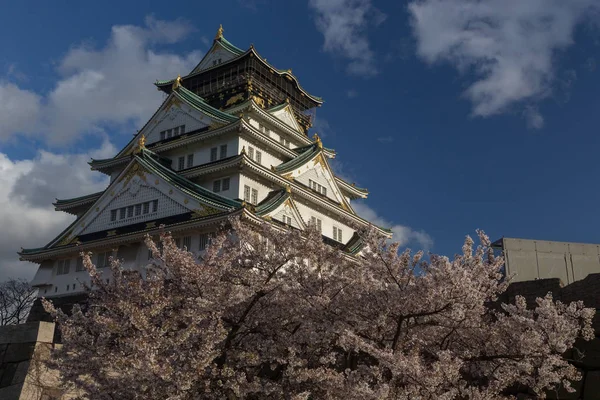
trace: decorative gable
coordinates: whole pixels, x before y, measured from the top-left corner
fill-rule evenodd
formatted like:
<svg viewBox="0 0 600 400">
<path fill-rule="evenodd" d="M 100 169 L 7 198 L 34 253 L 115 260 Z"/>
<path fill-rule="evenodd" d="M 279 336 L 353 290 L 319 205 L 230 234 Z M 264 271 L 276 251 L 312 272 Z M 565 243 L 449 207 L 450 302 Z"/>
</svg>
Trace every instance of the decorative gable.
<svg viewBox="0 0 600 400">
<path fill-rule="evenodd" d="M 284 203 L 270 213 L 269 216 L 273 219 L 284 223 L 294 228 L 299 229 L 305 229 L 306 225 L 303 220 L 296 207 L 292 199 L 287 199 Z"/>
<path fill-rule="evenodd" d="M 299 124 L 294 115 L 293 111 L 288 103 L 284 108 L 280 109 L 281 110 L 273 111 L 271 114 L 293 129 L 299 132 L 303 132 L 302 128 Z"/>
<path fill-rule="evenodd" d="M 305 171 L 300 173 L 294 180 L 329 198 L 339 203 L 343 203 L 343 196 L 337 187 L 334 182 L 334 177 L 329 173 L 328 169 L 323 167 L 322 163 L 317 162 L 312 165 L 308 164 L 309 166 Z"/>
<path fill-rule="evenodd" d="M 161 108 L 144 127 L 140 133 L 145 136 L 147 145 L 171 137 L 175 137 L 193 131 L 210 126 L 214 122 L 212 118 L 178 99 L 173 93 Z"/>
<path fill-rule="evenodd" d="M 182 214 L 192 212 L 201 215 L 215 214 L 221 211 L 202 203 L 175 185 L 154 173 L 147 170 L 134 159 L 122 173 L 109 186 L 98 200 L 68 229 L 53 241 L 51 245 L 63 245 L 74 242 L 78 236 L 115 229 L 120 227 Z"/>
<path fill-rule="evenodd" d="M 223 47 L 219 41 L 216 41 L 215 44 L 194 70 L 191 72 L 194 73 L 216 66 L 232 59 L 237 56 L 230 51 Z"/>
</svg>

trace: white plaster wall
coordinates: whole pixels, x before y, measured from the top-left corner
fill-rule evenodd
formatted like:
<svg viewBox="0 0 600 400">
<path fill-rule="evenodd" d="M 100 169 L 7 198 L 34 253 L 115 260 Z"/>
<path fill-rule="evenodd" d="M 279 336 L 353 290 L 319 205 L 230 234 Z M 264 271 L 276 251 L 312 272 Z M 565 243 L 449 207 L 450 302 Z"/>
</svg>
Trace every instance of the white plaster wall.
<svg viewBox="0 0 600 400">
<path fill-rule="evenodd" d="M 286 205 L 284 205 L 272 215 L 272 218 L 279 221 L 283 221 L 283 216 L 285 216 L 291 218 L 292 220 L 291 226 L 295 228 L 302 229 L 302 227 L 297 219 L 290 206 Z"/>
<path fill-rule="evenodd" d="M 251 178 L 244 174 L 240 174 L 240 179 L 238 189 L 238 199 L 244 199 L 244 185 L 247 185 L 253 188 L 258 190 L 258 199 L 257 203 L 260 203 L 267 195 L 271 191 L 275 189 L 270 187 L 252 178 Z"/>
<path fill-rule="evenodd" d="M 250 124 L 258 130 L 264 133 L 279 143 L 282 136 L 287 139 L 290 143 L 289 149 L 290 148 L 292 149 L 298 147 L 298 143 L 295 137 L 285 132 L 279 128 L 263 120 L 258 120 L 254 118 L 249 118 L 248 120 Z M 261 124 L 264 128 L 264 132 L 260 127 Z"/>
<path fill-rule="evenodd" d="M 235 57 L 232 53 L 223 49 L 218 43 L 213 50 L 205 57 L 194 71 L 195 72 L 209 68 L 213 66 L 213 61 L 216 60 L 221 59 L 221 64 Z"/>
<path fill-rule="evenodd" d="M 322 220 L 322 234 L 332 239 L 333 239 L 333 227 L 334 225 L 342 230 L 342 238 L 344 243 L 347 243 L 354 233 L 354 230 L 347 225 L 341 222 L 335 218 L 325 214 L 325 213 L 318 211 L 313 208 L 307 203 L 296 200 L 296 205 L 306 224 L 309 224 L 312 216 L 313 216 Z"/>
<path fill-rule="evenodd" d="M 212 148 L 217 147 L 217 161 L 220 156 L 220 146 L 227 144 L 227 157 L 230 157 L 239 154 L 239 137 L 235 136 L 230 136 L 228 137 L 221 137 L 216 140 L 197 142 L 185 147 L 180 147 L 170 151 L 160 153 L 161 156 L 169 158 L 172 160 L 171 169 L 178 170 L 178 160 L 181 156 L 185 157 L 185 168 L 187 168 L 187 156 L 190 154 L 194 154 L 194 166 L 202 165 L 210 162 L 210 153 Z"/>
<path fill-rule="evenodd" d="M 166 110 L 162 110 L 150 120 L 148 124 L 143 128 L 142 132 L 146 138 L 146 143 L 148 144 L 160 141 L 160 132 L 165 130 L 174 128 L 185 124 L 185 133 L 209 126 L 212 122 L 211 118 L 186 104 L 182 102 L 178 105 L 172 105 Z"/>
<path fill-rule="evenodd" d="M 307 170 L 294 179 L 308 187 L 310 187 L 310 180 L 314 181 L 322 186 L 326 187 L 327 191 L 327 197 L 337 202 L 341 202 L 341 198 L 337 197 L 333 188 L 334 183 L 332 178 L 330 174 L 323 169 L 323 167 L 319 164 L 312 166 L 313 162 L 309 162 Z"/>
<path fill-rule="evenodd" d="M 230 178 L 230 186 L 229 190 L 221 191 L 217 193 L 222 196 L 227 198 L 234 199 L 238 198 L 239 189 L 239 172 L 234 174 L 224 174 L 217 177 L 212 177 L 209 179 L 204 179 L 196 182 L 201 186 L 210 191 L 213 191 L 213 182 L 216 180 L 221 180 L 228 177 Z"/>
<path fill-rule="evenodd" d="M 280 158 L 273 154 L 271 149 L 266 147 L 264 144 L 250 141 L 245 138 L 240 137 L 238 147 L 238 153 L 241 152 L 242 148 L 245 147 L 247 156 L 249 154 L 248 149 L 252 147 L 262 153 L 261 158 L 261 165 L 265 167 L 270 169 L 271 166 L 276 166 L 282 163 L 284 161 Z M 256 162 L 256 156 L 255 159 Z"/>
</svg>

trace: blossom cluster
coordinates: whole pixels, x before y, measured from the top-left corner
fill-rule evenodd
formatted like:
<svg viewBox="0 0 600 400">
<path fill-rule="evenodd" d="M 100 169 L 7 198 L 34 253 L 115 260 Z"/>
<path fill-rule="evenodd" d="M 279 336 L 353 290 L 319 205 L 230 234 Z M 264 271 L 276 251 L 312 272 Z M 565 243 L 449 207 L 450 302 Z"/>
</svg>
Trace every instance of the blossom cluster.
<svg viewBox="0 0 600 400">
<path fill-rule="evenodd" d="M 480 244 L 477 248 L 468 236 L 460 254 L 452 258 L 404 251 L 368 230 L 361 233 L 365 248 L 357 258 L 324 243 L 316 228 L 301 232 L 267 224 L 256 225 L 233 219 L 230 228 L 216 233 L 202 256 L 178 248 L 168 232 L 161 235 L 158 246 L 150 237 L 145 240 L 153 255 L 153 262 L 142 272 L 124 269 L 117 258 L 110 261 L 110 281 L 92 265 L 90 254 L 83 254 L 84 265 L 92 277 L 87 304 L 76 306 L 68 316 L 45 301 L 45 307 L 56 317 L 62 336 L 63 346 L 54 351 L 50 366 L 59 370 L 65 385 L 92 399 L 240 399 L 509 399 L 521 392 L 542 399 L 548 390 L 570 389 L 570 381 L 579 379 L 577 370 L 561 356 L 580 338 L 591 339 L 593 311 L 579 302 L 568 304 L 553 301 L 550 295 L 537 300 L 537 307 L 528 310 L 524 298 L 517 297 L 515 304 L 500 304 L 498 299 L 509 284 L 502 274 L 503 259 L 494 255 L 487 237 L 479 232 Z"/>
</svg>

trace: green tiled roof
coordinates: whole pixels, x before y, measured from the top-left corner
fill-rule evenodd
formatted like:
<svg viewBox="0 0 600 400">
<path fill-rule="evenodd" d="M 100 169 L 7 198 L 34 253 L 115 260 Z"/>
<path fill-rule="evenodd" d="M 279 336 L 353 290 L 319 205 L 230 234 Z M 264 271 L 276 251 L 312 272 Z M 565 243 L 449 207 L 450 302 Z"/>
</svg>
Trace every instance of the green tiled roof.
<svg viewBox="0 0 600 400">
<path fill-rule="evenodd" d="M 91 201 L 96 200 L 94 199 L 101 196 L 104 191 L 99 191 L 101 192 L 98 192 L 74 198 L 66 199 L 56 199 L 56 200 L 53 204 L 58 207 L 59 206 L 65 206 L 72 203 L 76 203 L 88 200 Z"/>
<path fill-rule="evenodd" d="M 207 114 L 223 122 L 236 122 L 239 118 L 230 114 L 221 111 L 211 106 L 205 102 L 203 98 L 192 92 L 182 86 L 173 91 L 176 96 L 184 101 L 198 110 Z"/>
<path fill-rule="evenodd" d="M 218 42 L 222 45 L 223 49 L 224 48 L 233 54 L 237 56 L 241 55 L 246 52 L 245 51 L 239 48 L 228 41 L 223 37 L 216 39 L 214 40 Z"/>
<path fill-rule="evenodd" d="M 364 247 L 364 243 L 361 238 L 359 234 L 355 232 L 352 237 L 344 247 L 343 250 L 353 255 L 355 255 Z"/>
<path fill-rule="evenodd" d="M 162 158 L 149 150 L 142 148 L 140 152 L 134 156 L 134 160 L 149 171 L 184 191 L 206 205 L 214 207 L 223 211 L 231 211 L 242 207 L 241 202 L 224 197 L 200 186 L 179 175 L 175 172 L 161 163 Z M 72 229 L 82 219 L 78 218 L 47 245 L 41 248 L 29 249 L 23 249 L 19 254 L 32 254 L 52 248 L 54 243 L 60 238 L 72 230 Z"/>
<path fill-rule="evenodd" d="M 302 149 L 305 149 L 299 156 L 274 168 L 276 172 L 281 173 L 285 173 L 291 171 L 307 162 L 316 156 L 322 149 L 316 144 L 311 144 L 313 145 L 306 146 Z"/>
<path fill-rule="evenodd" d="M 158 155 L 144 148 L 135 157 L 142 165 L 157 175 L 196 196 L 197 198 L 210 204 L 224 209 L 241 208 L 241 202 L 224 197 L 200 186 L 179 175 L 174 171 L 160 163 Z"/>
<path fill-rule="evenodd" d="M 264 215 L 274 210 L 287 200 L 290 197 L 285 188 L 280 190 L 270 192 L 266 198 L 257 205 L 255 207 L 255 212 L 259 215 Z"/>
</svg>

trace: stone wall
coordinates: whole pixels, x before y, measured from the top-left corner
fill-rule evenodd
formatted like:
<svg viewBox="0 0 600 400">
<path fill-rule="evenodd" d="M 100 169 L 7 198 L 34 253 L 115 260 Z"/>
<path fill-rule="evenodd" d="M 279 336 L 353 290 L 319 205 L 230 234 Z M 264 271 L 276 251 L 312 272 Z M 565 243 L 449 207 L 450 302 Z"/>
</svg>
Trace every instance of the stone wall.
<svg viewBox="0 0 600 400">
<path fill-rule="evenodd" d="M 38 355 L 48 354 L 53 342 L 55 327 L 54 323 L 44 322 L 35 322 L 18 325 L 0 326 L 0 400 L 35 400 L 42 399 L 44 388 L 37 385 L 34 378 L 39 376 L 33 372 L 39 367 L 34 361 Z M 49 392 L 46 392 L 46 398 L 52 398 L 47 396 Z"/>
<path fill-rule="evenodd" d="M 571 399 L 600 400 L 600 273 L 589 275 L 564 287 L 560 279 L 544 279 L 512 283 L 501 299 L 502 302 L 513 302 L 516 295 L 525 296 L 530 307 L 535 306 L 535 298 L 545 296 L 548 292 L 552 293 L 554 299 L 567 303 L 574 301 L 582 300 L 587 307 L 595 308 L 597 312 L 592 323 L 596 333 L 596 339 L 592 341 L 585 341 L 581 340 L 577 342 L 574 349 L 565 354 L 582 373 L 583 379 L 573 385 L 577 390 L 575 394 L 561 393 L 549 393 L 549 399 Z"/>
</svg>

